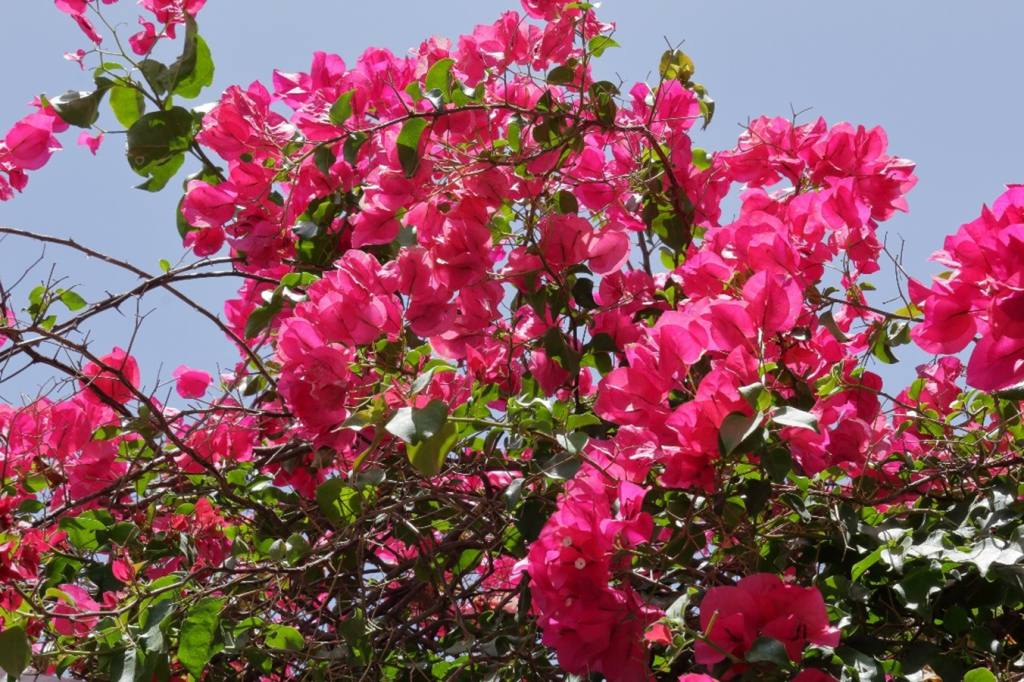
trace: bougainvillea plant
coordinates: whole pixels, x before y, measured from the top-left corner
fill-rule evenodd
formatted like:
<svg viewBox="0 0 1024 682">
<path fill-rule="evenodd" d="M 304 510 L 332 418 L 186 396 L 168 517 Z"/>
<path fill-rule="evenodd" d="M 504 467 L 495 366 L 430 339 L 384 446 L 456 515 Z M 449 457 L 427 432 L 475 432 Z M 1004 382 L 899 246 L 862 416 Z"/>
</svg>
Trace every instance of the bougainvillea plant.
<svg viewBox="0 0 1024 682">
<path fill-rule="evenodd" d="M 14 678 L 27 668 L 91 680 L 801 680 L 996 680 L 1024 673 L 1024 454 L 1024 186 L 1011 186 L 934 256 L 946 271 L 929 284 L 901 278 L 902 308 L 872 302 L 870 276 L 889 264 L 877 227 L 907 205 L 915 165 L 891 153 L 882 129 L 765 117 L 751 121 L 732 150 L 709 151 L 693 145 L 695 131 L 710 124 L 715 106 L 685 52 L 667 50 L 652 81 L 629 86 L 593 78 L 592 66 L 616 41 L 588 2 L 531 0 L 453 41 L 432 37 L 403 56 L 372 48 L 349 65 L 335 54 L 315 53 L 308 71 L 227 89 L 212 108 L 188 105 L 213 80 L 212 52 L 198 31 L 203 0 L 142 0 L 138 32 L 124 40 L 113 31 L 117 0 L 56 0 L 96 46 L 66 55 L 94 73 L 90 89 L 37 99 L 0 142 L 0 200 L 13 200 L 74 126 L 90 149 L 124 139 L 128 162 L 149 192 L 182 183 L 177 223 L 188 258 L 155 274 L 76 242 L 3 226 L 0 233 L 76 250 L 140 278 L 136 287 L 89 302 L 76 291 L 0 268 L 0 379 L 33 364 L 65 380 L 37 399 L 0 407 L 0 667 Z M 157 288 L 180 298 L 234 342 L 239 358 L 229 374 L 180 365 L 165 383 L 147 383 L 130 345 L 99 348 L 82 331 L 90 321 Z M 884 386 L 880 370 L 908 342 L 935 354 L 908 387 Z M 233 276 L 242 284 L 221 311 L 208 311 L 181 292 L 179 282 Z M 734 220 L 721 216 L 727 196 L 739 197 Z M 157 45 L 180 56 L 168 64 L 152 56 Z"/>
</svg>

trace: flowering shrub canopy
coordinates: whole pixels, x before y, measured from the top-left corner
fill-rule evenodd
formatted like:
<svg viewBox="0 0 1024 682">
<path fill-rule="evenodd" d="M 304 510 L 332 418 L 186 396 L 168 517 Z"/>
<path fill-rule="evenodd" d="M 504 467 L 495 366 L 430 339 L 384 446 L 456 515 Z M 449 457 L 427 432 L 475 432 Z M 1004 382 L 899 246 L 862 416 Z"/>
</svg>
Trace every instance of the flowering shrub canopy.
<svg viewBox="0 0 1024 682">
<path fill-rule="evenodd" d="M 211 109 L 187 106 L 213 80 L 212 52 L 198 31 L 203 0 L 146 0 L 126 53 L 97 31 L 118 0 L 55 0 L 95 46 L 67 56 L 94 69 L 91 90 L 38 99 L 0 142 L 0 200 L 11 200 L 50 159 L 71 126 L 92 151 L 122 127 L 128 162 L 149 192 L 182 182 L 177 227 L 194 260 L 154 275 L 114 258 L 104 260 L 141 278 L 139 287 L 96 302 L 45 283 L 24 293 L 0 270 L 0 368 L 42 364 L 68 379 L 63 389 L 22 404 L 0 404 L 0 667 L 15 676 L 27 667 L 93 679 L 456 679 L 759 680 L 1008 679 L 1024 666 L 1021 386 L 1024 382 L 1024 188 L 1012 186 L 934 256 L 947 270 L 928 286 L 909 280 L 903 308 L 890 311 L 872 301 L 869 277 L 887 263 L 878 225 L 906 208 L 915 165 L 891 152 L 883 129 L 766 117 L 752 120 L 731 150 L 705 151 L 693 139 L 712 120 L 715 104 L 683 51 L 667 50 L 652 82 L 623 85 L 593 78 L 593 62 L 618 44 L 588 2 L 533 0 L 456 39 L 430 38 L 402 57 L 373 47 L 353 62 L 316 52 L 308 70 L 228 88 Z M 182 298 L 235 343 L 238 363 L 220 377 L 183 365 L 154 385 L 126 347 L 96 348 L 78 331 L 81 324 L 157 287 Z M 211 276 L 236 276 L 242 285 L 220 315 L 191 302 L 176 283 Z M 886 387 L 878 370 L 911 341 L 936 356 L 907 388 Z M 99 254 L 75 242 L 2 227 L 0 233 Z M 175 40 L 181 56 L 168 65 L 151 56 L 156 45 Z M 722 201 L 738 193 L 737 216 L 723 219 Z"/>
</svg>

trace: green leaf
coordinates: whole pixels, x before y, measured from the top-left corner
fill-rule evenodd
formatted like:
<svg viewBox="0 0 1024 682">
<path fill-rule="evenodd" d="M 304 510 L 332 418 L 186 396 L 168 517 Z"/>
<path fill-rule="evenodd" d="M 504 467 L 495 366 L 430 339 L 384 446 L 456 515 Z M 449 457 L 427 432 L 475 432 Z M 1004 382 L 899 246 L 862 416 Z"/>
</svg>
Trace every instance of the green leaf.
<svg viewBox="0 0 1024 682">
<path fill-rule="evenodd" d="M 206 59 L 203 65 L 203 73 L 195 74 L 200 67 L 199 50 L 200 38 L 198 34 L 198 28 L 194 18 L 186 14 L 186 32 L 181 55 L 162 73 L 163 84 L 167 91 L 187 97 L 196 97 L 203 86 L 212 83 L 213 68 L 208 49 L 206 51 Z M 184 92 L 179 92 L 179 88 L 183 88 Z"/>
<path fill-rule="evenodd" d="M 562 331 L 557 326 L 553 326 L 542 337 L 543 346 L 546 354 L 551 358 L 556 359 L 563 369 L 573 376 L 578 373 L 580 357 L 578 352 L 568 344 Z"/>
<path fill-rule="evenodd" d="M 886 364 L 894 364 L 899 361 L 891 350 L 892 345 L 883 325 L 878 329 L 874 335 L 871 351 L 874 357 Z"/>
<path fill-rule="evenodd" d="M 0 632 L 0 667 L 13 679 L 18 679 L 23 671 L 27 668 L 31 659 L 31 647 L 25 630 L 21 627 L 12 627 Z"/>
<path fill-rule="evenodd" d="M 167 91 L 166 85 L 168 78 L 168 70 L 167 66 L 160 62 L 152 59 L 147 59 L 140 62 L 138 66 L 147 82 L 153 89 L 157 95 L 164 95 Z"/>
<path fill-rule="evenodd" d="M 440 91 L 446 102 L 450 101 L 452 86 L 451 70 L 455 60 L 449 58 L 445 58 L 437 61 L 431 66 L 425 78 L 424 84 L 427 91 L 436 90 Z"/>
<path fill-rule="evenodd" d="M 135 172 L 145 176 L 154 175 L 158 166 L 166 163 L 182 152 L 186 151 L 191 143 L 195 120 L 192 113 L 183 107 L 174 107 L 169 110 L 153 112 L 142 116 L 127 131 L 127 153 L 129 164 Z"/>
<path fill-rule="evenodd" d="M 323 145 L 317 147 L 314 152 L 314 162 L 316 166 L 326 178 L 329 176 L 331 167 L 337 160 L 335 155 L 329 146 Z"/>
<path fill-rule="evenodd" d="M 28 492 L 35 493 L 45 489 L 49 488 L 49 482 L 45 475 L 35 474 L 36 475 L 31 475 L 24 479 L 23 484 L 24 487 Z"/>
<path fill-rule="evenodd" d="M 512 120 L 508 126 L 506 136 L 509 147 L 513 152 L 518 153 L 521 149 L 521 124 L 516 120 Z"/>
<path fill-rule="evenodd" d="M 175 608 L 175 601 L 171 599 L 166 599 L 151 605 L 146 611 L 141 638 L 145 646 L 146 651 L 152 653 L 160 653 L 165 651 L 166 643 L 161 626 Z"/>
<path fill-rule="evenodd" d="M 414 118 L 404 124 L 397 139 L 397 148 L 399 159 L 406 177 L 412 177 L 419 168 L 420 160 L 419 148 L 422 136 L 429 124 L 424 118 Z"/>
<path fill-rule="evenodd" d="M 710 124 L 714 116 L 716 104 L 713 98 L 709 97 L 706 93 L 699 93 L 699 105 L 703 121 L 702 130 L 706 130 Z"/>
<path fill-rule="evenodd" d="M 757 515 L 763 510 L 772 492 L 772 487 L 769 481 L 757 479 L 751 479 L 744 485 L 743 495 L 744 507 L 747 512 L 752 515 Z"/>
<path fill-rule="evenodd" d="M 567 435 L 560 434 L 555 437 L 556 442 L 566 451 L 574 455 L 581 453 L 585 447 L 589 439 L 586 433 L 578 431 Z"/>
<path fill-rule="evenodd" d="M 150 168 L 149 173 L 150 177 L 144 182 L 136 186 L 135 188 L 151 192 L 161 191 L 174 176 L 184 163 L 185 157 L 183 153 L 179 153 L 169 158 L 156 164 Z"/>
<path fill-rule="evenodd" d="M 122 657 L 113 661 L 111 665 L 111 669 L 110 678 L 115 682 L 134 682 L 136 674 L 137 660 L 137 649 L 130 647 L 125 650 Z"/>
<path fill-rule="evenodd" d="M 723 420 L 720 428 L 719 437 L 720 445 L 723 455 L 730 455 L 748 438 L 758 429 L 760 422 L 760 415 L 749 416 L 735 412 L 727 415 Z"/>
<path fill-rule="evenodd" d="M 589 89 L 592 100 L 593 107 L 598 120 L 605 125 L 609 126 L 614 125 L 617 108 L 614 98 L 619 95 L 619 90 L 614 84 L 608 81 L 599 81 L 592 84 Z"/>
<path fill-rule="evenodd" d="M 356 132 L 348 135 L 343 144 L 343 159 L 351 165 L 355 166 L 357 159 L 359 150 L 362 146 L 369 138 L 366 133 Z"/>
<path fill-rule="evenodd" d="M 316 274 L 305 272 L 290 272 L 281 278 L 280 283 L 285 286 L 293 288 L 300 287 L 308 287 L 320 279 Z"/>
<path fill-rule="evenodd" d="M 790 662 L 785 646 L 777 639 L 770 637 L 763 636 L 757 638 L 751 646 L 746 655 L 746 661 L 750 663 L 772 663 L 780 667 L 787 667 Z"/>
<path fill-rule="evenodd" d="M 302 650 L 304 646 L 304 638 L 298 630 L 292 627 L 279 625 L 272 625 L 268 629 L 265 639 L 266 645 L 272 649 L 296 651 Z"/>
<path fill-rule="evenodd" d="M 683 592 L 672 603 L 666 610 L 665 617 L 671 621 L 681 625 L 685 624 L 686 615 L 692 600 L 692 594 L 689 588 Z"/>
<path fill-rule="evenodd" d="M 453 422 L 446 422 L 439 431 L 431 437 L 417 444 L 407 444 L 407 453 L 410 463 L 423 475 L 428 477 L 436 475 L 441 469 L 447 455 L 458 440 L 457 428 Z"/>
<path fill-rule="evenodd" d="M 159 264 L 160 269 L 164 273 L 168 273 L 171 269 L 171 263 L 166 259 L 160 259 Z"/>
<path fill-rule="evenodd" d="M 921 616 L 926 617 L 935 598 L 942 590 L 942 586 L 945 581 L 941 572 L 928 566 L 908 572 L 905 577 L 893 586 L 893 590 L 907 609 Z"/>
<path fill-rule="evenodd" d="M 111 89 L 109 100 L 110 106 L 116 118 L 125 128 L 129 128 L 144 114 L 145 102 L 142 92 L 132 87 L 116 86 Z"/>
<path fill-rule="evenodd" d="M 782 426 L 807 429 L 818 432 L 818 424 L 815 416 L 808 412 L 792 407 L 786 406 L 778 409 L 773 412 L 771 418 L 773 422 Z"/>
<path fill-rule="evenodd" d="M 594 284 L 593 280 L 583 277 L 579 277 L 573 285 L 571 291 L 572 291 L 573 299 L 578 306 L 586 310 L 592 310 L 599 307 L 593 295 Z"/>
<path fill-rule="evenodd" d="M 183 194 L 178 203 L 176 209 L 176 225 L 178 233 L 183 239 L 190 233 L 198 229 L 190 225 L 183 215 L 182 209 L 185 198 Z"/>
<path fill-rule="evenodd" d="M 247 320 L 244 334 L 246 339 L 254 338 L 264 331 L 271 323 L 274 318 L 282 309 L 282 299 L 279 297 L 274 297 L 270 303 L 257 308 L 252 312 Z"/>
<path fill-rule="evenodd" d="M 1020 382 L 995 391 L 991 394 L 1000 399 L 1017 401 L 1024 400 L 1024 382 Z"/>
<path fill-rule="evenodd" d="M 545 504 L 543 500 L 537 497 L 530 497 L 523 502 L 518 511 L 515 523 L 517 528 L 527 542 L 533 542 L 539 535 L 550 514 L 550 510 Z"/>
<path fill-rule="evenodd" d="M 210 49 L 204 39 L 196 33 L 195 38 L 195 58 L 193 70 L 188 75 L 180 76 L 177 84 L 173 89 L 174 93 L 186 99 L 193 99 L 199 96 L 202 90 L 213 83 L 215 68 Z"/>
<path fill-rule="evenodd" d="M 658 251 L 659 259 L 665 269 L 670 271 L 675 270 L 678 266 L 677 257 L 673 251 L 663 246 Z"/>
<path fill-rule="evenodd" d="M 83 128 L 89 128 L 95 123 L 99 115 L 99 105 L 106 91 L 105 87 L 92 92 L 70 90 L 61 95 L 48 100 L 63 121 L 71 125 Z"/>
<path fill-rule="evenodd" d="M 823 325 L 840 343 L 847 343 L 851 340 L 846 335 L 839 327 L 834 318 L 830 310 L 820 315 L 820 320 Z"/>
<path fill-rule="evenodd" d="M 339 126 L 346 123 L 353 113 L 352 100 L 355 93 L 355 89 L 344 92 L 340 95 L 332 106 L 329 112 L 329 118 L 331 122 Z"/>
<path fill-rule="evenodd" d="M 578 453 L 574 453 L 567 447 L 564 449 L 556 452 L 551 456 L 542 462 L 542 473 L 546 476 L 555 480 L 567 481 L 573 478 L 582 466 L 583 462 Z"/>
<path fill-rule="evenodd" d="M 711 159 L 708 154 L 707 151 L 702 148 L 694 147 L 692 151 L 692 162 L 694 166 L 700 170 L 705 170 L 711 166 Z"/>
<path fill-rule="evenodd" d="M 871 567 L 880 561 L 883 547 L 878 547 L 866 557 L 855 563 L 851 569 L 851 579 L 854 583 Z"/>
<path fill-rule="evenodd" d="M 404 407 L 399 409 L 385 427 L 388 432 L 408 443 L 416 444 L 438 434 L 447 421 L 448 407 L 442 400 L 433 399 L 423 408 Z"/>
<path fill-rule="evenodd" d="M 618 47 L 621 45 L 610 37 L 601 35 L 598 35 L 591 39 L 588 44 L 588 49 L 591 54 L 596 57 L 601 57 L 607 49 Z"/>
<path fill-rule="evenodd" d="M 689 81 L 695 71 L 695 67 L 691 58 L 683 51 L 670 49 L 663 53 L 660 62 L 659 72 L 662 77 L 667 80 L 678 80 L 685 83 Z"/>
<path fill-rule="evenodd" d="M 772 397 L 770 391 L 768 391 L 762 382 L 758 381 L 738 388 L 739 395 L 755 410 L 765 409 L 771 405 Z"/>
<path fill-rule="evenodd" d="M 974 668 L 966 673 L 963 678 L 963 682 L 997 682 L 997 677 L 992 672 L 985 668 Z"/>
<path fill-rule="evenodd" d="M 417 395 L 428 387 L 436 370 L 436 367 L 431 367 L 426 371 L 418 375 L 411 385 L 409 391 L 410 395 Z"/>
<path fill-rule="evenodd" d="M 474 568 L 479 564 L 483 556 L 483 551 L 478 549 L 467 549 L 461 553 L 457 562 L 452 570 L 455 575 L 462 575 Z"/>
<path fill-rule="evenodd" d="M 556 195 L 558 212 L 562 214 L 577 214 L 579 210 L 579 206 L 578 201 L 573 193 L 567 190 L 560 190 Z"/>
<path fill-rule="evenodd" d="M 362 497 L 358 489 L 348 484 L 341 478 L 329 478 L 316 489 L 316 500 L 321 511 L 327 519 L 337 527 L 346 527 L 357 519 L 362 503 Z"/>
<path fill-rule="evenodd" d="M 314 222 L 309 220 L 301 220 L 292 227 L 292 232 L 299 237 L 307 240 L 315 238 L 321 227 Z"/>
<path fill-rule="evenodd" d="M 885 679 L 885 674 L 882 667 L 874 657 L 848 646 L 841 646 L 835 649 L 835 654 L 839 656 L 845 664 L 851 667 L 856 671 L 858 678 L 864 682 L 880 682 Z"/>
<path fill-rule="evenodd" d="M 995 537 L 987 537 L 969 544 L 963 549 L 945 547 L 943 540 L 944 531 L 935 531 L 925 540 L 910 547 L 907 555 L 937 559 L 942 561 L 973 564 L 982 576 L 987 576 L 992 566 L 1015 566 L 1024 561 L 1024 548 L 1019 542 L 1005 540 Z"/>
<path fill-rule="evenodd" d="M 177 657 L 182 664 L 194 677 L 199 678 L 213 654 L 214 642 L 220 620 L 220 615 L 225 599 L 208 597 L 203 599 L 190 609 L 181 627 Z"/>
<path fill-rule="evenodd" d="M 551 70 L 548 74 L 546 79 L 549 84 L 558 85 L 570 84 L 573 80 L 575 75 L 574 69 L 566 65 L 560 65 Z"/>
<path fill-rule="evenodd" d="M 72 312 L 79 310 L 87 306 L 87 302 L 79 294 L 71 290 L 65 290 L 60 295 L 61 302 Z"/>
<path fill-rule="evenodd" d="M 97 518 L 88 511 L 77 517 L 63 517 L 58 523 L 59 528 L 68 534 L 68 538 L 76 548 L 90 551 L 98 549 L 97 532 L 107 529 L 107 524 Z"/>
</svg>

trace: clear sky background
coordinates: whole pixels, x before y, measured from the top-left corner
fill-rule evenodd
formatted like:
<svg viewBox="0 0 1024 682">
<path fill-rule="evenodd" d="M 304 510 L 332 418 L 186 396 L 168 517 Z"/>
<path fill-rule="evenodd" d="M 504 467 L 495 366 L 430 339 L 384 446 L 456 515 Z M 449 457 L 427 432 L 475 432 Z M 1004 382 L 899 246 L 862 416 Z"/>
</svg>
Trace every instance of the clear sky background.
<svg viewBox="0 0 1024 682">
<path fill-rule="evenodd" d="M 681 42 L 697 64 L 697 75 L 718 103 L 714 124 L 694 142 L 710 150 L 733 146 L 744 122 L 760 114 L 783 115 L 810 108 L 802 120 L 821 114 L 830 124 L 842 120 L 887 128 L 891 152 L 918 162 L 919 185 L 910 195 L 911 213 L 882 225 L 891 245 L 905 239 L 905 264 L 911 273 L 926 279 L 938 269 L 926 259 L 950 233 L 998 195 L 1005 183 L 1024 181 L 1024 91 L 1013 74 L 1024 60 L 1024 3 L 1014 0 L 959 2 L 863 0 L 857 3 L 814 0 L 605 0 L 600 16 L 617 24 L 616 39 L 623 48 L 608 51 L 601 61 L 602 76 L 631 81 L 650 79 L 666 41 Z M 315 49 L 336 52 L 350 63 L 368 46 L 383 46 L 401 54 L 431 34 L 455 37 L 517 5 L 516 0 L 376 0 L 210 0 L 199 17 L 200 29 L 213 50 L 217 71 L 214 86 L 203 94 L 210 101 L 227 85 L 269 79 L 273 69 L 305 70 Z M 75 132 L 65 135 L 65 150 L 32 177 L 26 193 L 0 206 L 0 224 L 77 239 L 156 272 L 161 257 L 174 261 L 183 253 L 174 224 L 175 185 L 156 195 L 129 189 L 139 182 L 123 158 L 123 138 L 109 137 L 96 158 L 74 144 Z M 89 88 L 89 78 L 61 55 L 86 44 L 83 34 L 47 0 L 5 0 L 4 20 L 0 24 L 0 128 L 5 129 L 28 111 L 25 105 L 34 94 Z M 141 311 L 149 314 L 133 346 L 149 387 L 182 362 L 213 371 L 234 364 L 235 352 L 215 327 L 164 293 L 145 297 Z M 90 300 L 131 286 L 132 279 L 70 252 L 50 247 L 23 286 L 20 299 L 49 272 L 51 264 Z M 42 254 L 37 246 L 9 238 L 0 242 L 0 275 L 7 284 Z M 127 340 L 135 310 L 123 309 L 124 316 L 108 315 L 89 331 L 100 351 Z M 47 374 L 32 371 L 0 384 L 0 401 L 35 393 Z M 216 310 L 235 282 L 211 280 L 186 289 Z M 896 355 L 907 360 L 882 372 L 893 384 L 906 382 L 924 356 L 901 348 Z M 134 8 L 125 6 L 123 15 L 134 23 Z"/>
</svg>

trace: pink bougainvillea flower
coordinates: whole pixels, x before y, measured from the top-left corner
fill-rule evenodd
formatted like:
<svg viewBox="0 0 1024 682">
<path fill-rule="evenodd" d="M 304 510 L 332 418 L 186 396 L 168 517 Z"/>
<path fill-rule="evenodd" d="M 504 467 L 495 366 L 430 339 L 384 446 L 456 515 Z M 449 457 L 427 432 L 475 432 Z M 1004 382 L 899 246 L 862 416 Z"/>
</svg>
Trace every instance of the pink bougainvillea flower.
<svg viewBox="0 0 1024 682">
<path fill-rule="evenodd" d="M 167 24 L 184 22 L 184 14 L 195 16 L 205 4 L 206 0 L 140 0 L 140 4 L 155 15 L 158 21 Z"/>
<path fill-rule="evenodd" d="M 85 589 L 73 584 L 59 584 L 58 588 L 62 594 L 58 598 L 58 602 L 53 609 L 54 614 L 58 616 L 53 621 L 54 627 L 59 634 L 67 636 L 81 636 L 87 634 L 99 620 L 99 615 L 80 615 L 80 614 L 100 611 L 100 606 Z"/>
<path fill-rule="evenodd" d="M 212 381 L 211 375 L 204 371 L 191 368 L 185 365 L 181 365 L 174 370 L 172 375 L 176 380 L 176 390 L 181 397 L 187 399 L 194 399 L 201 398 L 206 392 Z"/>
<path fill-rule="evenodd" d="M 84 14 L 88 6 L 88 0 L 54 0 L 57 9 L 72 16 L 75 16 Z"/>
<path fill-rule="evenodd" d="M 53 135 L 54 130 L 52 117 L 40 112 L 23 119 L 14 125 L 6 135 L 4 140 L 11 162 L 20 169 L 27 170 L 36 170 L 44 166 L 54 151 L 61 147 Z"/>
<path fill-rule="evenodd" d="M 16 320 L 13 311 L 0 307 L 0 349 L 8 342 L 8 336 L 4 333 L 4 329 L 14 327 Z"/>
<path fill-rule="evenodd" d="M 84 444 L 79 452 L 75 453 L 65 461 L 65 469 L 69 483 L 68 494 L 71 500 L 82 499 L 97 493 L 116 481 L 128 467 L 123 461 L 117 461 L 117 449 L 111 441 L 93 441 Z"/>
<path fill-rule="evenodd" d="M 83 71 L 85 67 L 84 62 L 87 52 L 83 49 L 79 48 L 74 52 L 68 52 L 63 55 L 66 60 L 76 62 Z"/>
<path fill-rule="evenodd" d="M 534 18 L 548 20 L 552 20 L 557 18 L 571 0 L 521 0 L 522 7 L 527 14 Z"/>
<path fill-rule="evenodd" d="M 655 623 L 648 628 L 644 635 L 644 640 L 653 644 L 662 645 L 669 645 L 672 641 L 671 629 L 665 623 Z"/>
<path fill-rule="evenodd" d="M 981 215 L 973 221 L 962 225 L 958 232 L 945 240 L 944 248 L 932 256 L 949 270 L 934 279 L 929 289 L 911 279 L 909 289 L 912 299 L 923 311 L 924 320 L 912 330 L 912 338 L 925 350 L 936 353 L 956 353 L 966 347 L 975 337 L 979 337 L 969 359 L 966 380 L 969 385 L 984 391 L 995 391 L 1020 383 L 1024 378 L 1024 296 L 1021 292 L 1024 257 L 1024 186 L 1012 185 L 990 207 L 983 207 Z"/>
<path fill-rule="evenodd" d="M 129 37 L 129 43 L 134 53 L 141 56 L 148 54 L 150 52 L 157 41 L 158 37 L 154 24 L 144 20 L 140 16 L 139 23 L 143 29 Z"/>
<path fill-rule="evenodd" d="M 746 282 L 743 289 L 743 297 L 748 303 L 747 313 L 757 326 L 767 335 L 789 330 L 795 325 L 803 304 L 802 292 L 794 281 L 781 275 L 773 275 L 765 270 L 757 273 Z"/>
<path fill-rule="evenodd" d="M 220 227 L 210 227 L 192 231 L 187 234 L 183 240 L 183 245 L 188 248 L 192 248 L 196 256 L 203 257 L 210 256 L 218 252 L 224 245 L 226 238 L 224 229 Z"/>
<path fill-rule="evenodd" d="M 591 269 L 598 274 L 607 274 L 619 270 L 627 259 L 629 254 L 629 238 L 624 232 L 606 229 L 594 235 L 590 240 L 587 247 L 587 255 Z"/>
<path fill-rule="evenodd" d="M 110 566 L 113 574 L 116 579 L 123 583 L 129 583 L 133 581 L 135 576 L 135 568 L 131 562 L 123 559 L 115 559 Z"/>
<path fill-rule="evenodd" d="M 86 394 L 96 400 L 108 399 L 121 404 L 127 403 L 134 398 L 134 390 L 140 386 L 140 371 L 136 360 L 120 347 L 115 347 L 111 353 L 99 358 L 99 364 L 91 362 L 84 366 L 82 386 L 89 389 Z"/>
<path fill-rule="evenodd" d="M 95 135 L 91 135 L 86 131 L 82 131 L 79 136 L 77 142 L 79 145 L 86 146 L 94 156 L 96 154 L 104 138 L 104 134 L 100 133 Z"/>
<path fill-rule="evenodd" d="M 763 573 L 744 577 L 736 585 L 710 588 L 700 604 L 700 622 L 712 645 L 700 640 L 695 646 L 695 660 L 702 665 L 714 665 L 725 659 L 727 654 L 735 656 L 741 660 L 758 637 L 765 636 L 780 640 L 791 660 L 798 662 L 806 645 L 836 646 L 839 641 L 839 631 L 830 625 L 822 596 L 816 588 L 785 583 L 776 575 Z"/>
<path fill-rule="evenodd" d="M 214 185 L 198 180 L 194 180 L 188 183 L 187 192 L 181 209 L 183 215 L 190 225 L 201 228 L 212 227 L 221 227 L 231 219 L 235 213 L 238 196 L 228 184 Z"/>
<path fill-rule="evenodd" d="M 82 32 L 94 43 L 99 46 L 102 43 L 103 39 L 102 35 L 98 33 L 91 21 L 81 14 L 75 14 L 71 16 Z"/>
<path fill-rule="evenodd" d="M 969 385 L 984 391 L 993 391 L 1024 382 L 1024 338 L 998 337 L 990 334 L 983 337 L 976 345 L 968 361 L 966 378 Z"/>
</svg>

